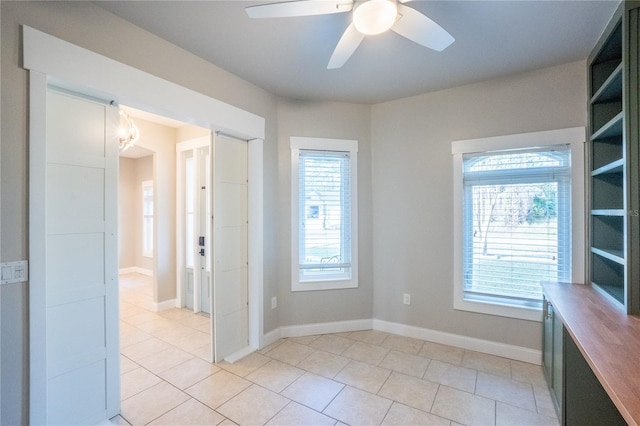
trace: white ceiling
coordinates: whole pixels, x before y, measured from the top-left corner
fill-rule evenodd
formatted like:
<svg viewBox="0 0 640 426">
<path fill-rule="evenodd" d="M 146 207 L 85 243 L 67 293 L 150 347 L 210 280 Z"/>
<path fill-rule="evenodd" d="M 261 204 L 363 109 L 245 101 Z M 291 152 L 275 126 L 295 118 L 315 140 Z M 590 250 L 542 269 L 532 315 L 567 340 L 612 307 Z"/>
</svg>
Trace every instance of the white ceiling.
<svg viewBox="0 0 640 426">
<path fill-rule="evenodd" d="M 273 1 L 236 1 L 99 1 L 95 3 L 117 15 L 276 95 L 303 100 L 324 100 L 372 104 L 540 68 L 586 59 L 619 3 L 619 0 L 486 1 L 413 1 L 407 4 L 433 19 L 455 37 L 456 41 L 443 52 L 436 52 L 416 44 L 392 32 L 366 38 L 342 69 L 327 70 L 326 65 L 337 43 L 350 21 L 350 13 L 305 17 L 266 19 L 249 19 L 244 10 L 247 5 L 269 3 Z"/>
<path fill-rule="evenodd" d="M 124 110 L 129 116 L 134 118 L 152 122 L 162 125 L 166 127 L 177 128 L 187 125 L 186 123 L 169 118 L 150 113 L 142 110 L 123 105 L 120 105 L 120 108 Z"/>
</svg>

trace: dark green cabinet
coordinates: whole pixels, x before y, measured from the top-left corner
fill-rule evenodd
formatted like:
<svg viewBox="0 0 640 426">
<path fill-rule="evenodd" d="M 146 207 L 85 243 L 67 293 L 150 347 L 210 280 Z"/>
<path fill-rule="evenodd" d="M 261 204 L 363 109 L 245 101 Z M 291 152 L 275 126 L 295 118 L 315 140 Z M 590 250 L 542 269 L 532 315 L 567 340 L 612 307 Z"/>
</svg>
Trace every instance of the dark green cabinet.
<svg viewBox="0 0 640 426">
<path fill-rule="evenodd" d="M 604 425 L 611 426 L 627 424 L 611 400 L 586 361 L 575 343 L 564 329 L 564 355 L 566 360 L 565 365 L 564 378 L 567 391 L 563 407 L 565 419 L 562 424 L 581 426 L 599 426 Z"/>
<path fill-rule="evenodd" d="M 552 313 L 552 305 L 545 299 L 543 303 L 543 365 L 545 377 L 550 384 L 553 372 L 552 366 L 553 368 L 553 336 Z"/>
<path fill-rule="evenodd" d="M 543 368 L 551 393 L 558 417 L 562 425 L 588 426 L 593 425 L 625 425 L 626 423 L 590 367 L 565 327 L 561 319 L 557 314 L 551 302 L 545 296 L 544 301 L 543 342 Z"/>
<path fill-rule="evenodd" d="M 543 302 L 543 313 L 544 317 L 543 334 L 543 366 L 546 379 L 550 389 L 552 398 L 559 418 L 562 418 L 563 394 L 563 341 L 564 337 L 562 331 L 563 327 L 560 319 L 556 317 L 553 305 L 545 298 Z"/>
</svg>

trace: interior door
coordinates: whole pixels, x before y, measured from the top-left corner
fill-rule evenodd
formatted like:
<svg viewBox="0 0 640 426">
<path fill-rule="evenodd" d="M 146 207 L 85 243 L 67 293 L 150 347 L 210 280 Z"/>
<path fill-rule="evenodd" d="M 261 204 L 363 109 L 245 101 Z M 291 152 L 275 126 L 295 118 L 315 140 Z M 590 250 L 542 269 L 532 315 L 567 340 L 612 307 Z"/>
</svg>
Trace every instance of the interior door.
<svg viewBox="0 0 640 426">
<path fill-rule="evenodd" d="M 44 390 L 45 400 L 32 401 L 31 418 L 32 423 L 61 424 L 92 424 L 119 413 L 117 270 L 117 126 L 118 109 L 103 102 L 55 90 L 48 89 L 46 103 L 46 132 L 43 146 L 31 146 L 31 167 L 38 167 L 38 172 L 31 175 L 30 237 L 32 266 L 39 271 L 31 285 L 31 330 L 32 388 Z"/>
<path fill-rule="evenodd" d="M 247 164 L 248 142 L 220 135 L 216 135 L 214 146 L 214 231 L 213 235 L 214 257 L 213 271 L 214 275 L 214 331 L 215 341 L 214 348 L 215 362 L 219 362 L 226 357 L 248 346 L 248 216 L 247 201 L 248 191 Z"/>
</svg>

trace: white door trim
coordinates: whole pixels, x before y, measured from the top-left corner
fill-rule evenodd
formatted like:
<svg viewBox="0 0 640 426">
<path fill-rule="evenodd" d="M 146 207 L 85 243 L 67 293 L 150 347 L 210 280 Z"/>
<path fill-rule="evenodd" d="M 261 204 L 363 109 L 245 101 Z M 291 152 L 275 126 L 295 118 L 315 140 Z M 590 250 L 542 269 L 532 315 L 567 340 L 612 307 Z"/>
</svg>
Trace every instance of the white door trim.
<svg viewBox="0 0 640 426">
<path fill-rule="evenodd" d="M 203 127 L 222 131 L 248 140 L 256 138 L 265 139 L 265 119 L 261 117 L 205 95 L 101 55 L 27 26 L 23 26 L 23 68 L 30 70 L 39 71 L 47 76 L 57 86 L 78 91 L 100 98 L 111 98 L 118 103 Z"/>
<path fill-rule="evenodd" d="M 44 212 L 46 208 L 45 186 L 46 178 L 46 101 L 47 79 L 46 75 L 41 73 L 32 71 L 30 75 L 30 105 L 29 128 L 30 163 L 29 192 L 29 254 L 30 266 L 29 289 L 30 361 L 30 379 L 29 388 L 30 394 L 29 417 L 31 424 L 45 424 L 47 411 L 47 361 L 45 344 L 46 340 L 46 328 L 41 325 L 46 323 L 46 292 L 44 286 L 46 275 L 46 247 L 44 239 L 34 239 L 36 235 L 40 236 L 45 235 L 46 230 L 45 215 L 35 212 Z M 40 342 L 34 349 L 34 342 Z"/>
<path fill-rule="evenodd" d="M 263 215 L 262 158 L 266 119 L 202 94 L 162 79 L 27 26 L 23 26 L 23 67 L 30 71 L 30 108 L 29 137 L 32 177 L 44 173 L 44 168 L 38 165 L 42 162 L 41 154 L 34 147 L 41 145 L 45 139 L 45 110 L 46 88 L 49 83 L 81 93 L 107 99 L 175 119 L 193 123 L 206 128 L 218 130 L 249 140 L 249 180 L 257 184 L 249 185 L 249 301 L 250 307 L 249 322 L 250 345 L 256 349 L 261 347 L 263 336 L 263 319 L 262 314 L 263 296 Z M 30 241 L 30 323 L 32 327 L 30 334 L 31 355 L 30 364 L 30 418 L 32 423 L 43 423 L 46 405 L 46 385 L 39 378 L 46 377 L 46 355 L 43 348 L 46 329 L 32 325 L 44 324 L 44 294 L 40 294 L 33 284 L 44 279 L 44 264 L 33 261 L 44 258 L 44 241 Z M 42 188 L 30 186 L 31 213 L 37 205 L 44 209 Z M 44 223 L 30 221 L 30 234 L 34 236 L 33 230 L 44 230 Z"/>
</svg>

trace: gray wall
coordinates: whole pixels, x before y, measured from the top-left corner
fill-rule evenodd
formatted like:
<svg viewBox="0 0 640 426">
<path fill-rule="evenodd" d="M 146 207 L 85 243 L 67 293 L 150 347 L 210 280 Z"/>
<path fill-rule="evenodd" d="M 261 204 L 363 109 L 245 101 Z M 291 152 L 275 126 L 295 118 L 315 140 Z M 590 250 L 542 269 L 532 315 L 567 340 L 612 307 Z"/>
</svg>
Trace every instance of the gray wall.
<svg viewBox="0 0 640 426">
<path fill-rule="evenodd" d="M 372 276 L 371 167 L 371 146 L 370 127 L 371 107 L 362 105 L 338 103 L 309 103 L 281 99 L 278 105 L 278 154 L 279 158 L 278 231 L 277 237 L 278 251 L 281 255 L 277 259 L 280 288 L 278 293 L 280 326 L 372 318 L 373 282 Z M 291 176 L 290 136 L 311 137 L 319 137 L 358 140 L 358 179 L 359 287 L 355 289 L 300 292 L 291 293 Z"/>
<path fill-rule="evenodd" d="M 136 265 L 152 270 L 154 275 L 154 302 L 160 302 L 176 298 L 176 239 L 175 235 L 176 225 L 176 129 L 136 118 L 135 122 L 140 131 L 140 138 L 137 144 L 153 153 L 153 156 L 140 159 L 137 178 L 139 182 L 136 189 L 139 201 L 141 197 L 141 181 L 150 179 L 154 181 L 155 221 L 155 232 L 154 252 L 155 260 L 142 257 L 142 248 L 141 239 L 138 239 L 136 249 Z M 141 209 L 138 214 L 137 221 L 142 216 Z M 138 235 L 142 236 L 139 230 Z"/>
<path fill-rule="evenodd" d="M 374 316 L 379 319 L 536 349 L 541 347 L 541 323 L 453 310 L 453 197 L 451 141 L 546 130 L 586 125 L 586 62 L 575 63 L 376 105 L 372 111 L 374 267 Z M 411 293 L 411 306 L 402 305 L 402 293 Z"/>
<path fill-rule="evenodd" d="M 135 194 L 135 186 L 137 179 L 137 160 L 130 158 L 120 157 L 119 160 L 118 209 L 118 264 L 120 269 L 133 267 L 137 266 L 135 256 L 135 236 L 137 231 L 135 222 L 133 219 L 136 213 Z"/>
<path fill-rule="evenodd" d="M 118 211 L 118 235 L 119 257 L 119 269 L 137 267 L 154 272 L 154 259 L 142 255 L 142 181 L 154 180 L 153 156 L 149 155 L 135 159 L 120 157 L 119 162 Z"/>
</svg>

